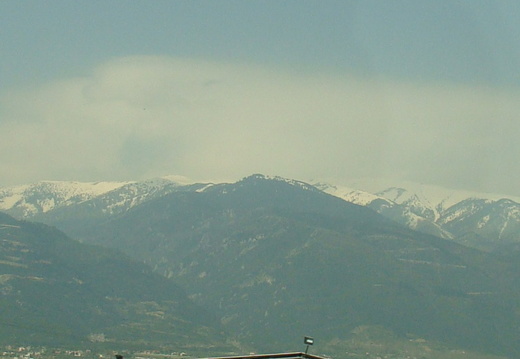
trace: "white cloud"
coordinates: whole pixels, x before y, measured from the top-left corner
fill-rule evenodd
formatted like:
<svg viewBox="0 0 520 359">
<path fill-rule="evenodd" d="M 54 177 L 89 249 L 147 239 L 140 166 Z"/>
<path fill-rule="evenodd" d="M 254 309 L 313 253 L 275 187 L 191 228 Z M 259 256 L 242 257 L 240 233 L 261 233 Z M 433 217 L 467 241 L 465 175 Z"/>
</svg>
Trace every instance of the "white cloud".
<svg viewBox="0 0 520 359">
<path fill-rule="evenodd" d="M 87 180 L 110 179 L 135 179 L 175 173 L 198 178 L 235 179 L 256 172 L 260 172 L 304 179 L 314 177 L 348 178 L 379 175 L 400 177 L 432 183 L 482 189 L 496 185 L 510 192 L 519 190 L 509 179 L 519 178 L 520 170 L 517 163 L 520 105 L 519 91 L 445 84 L 419 84 L 318 73 L 304 74 L 243 65 L 211 63 L 188 59 L 157 57 L 127 57 L 105 63 L 94 70 L 91 76 L 61 80 L 36 89 L 27 89 L 6 94 L 0 98 L 1 169 L 5 183 L 28 182 L 46 178 Z"/>
</svg>

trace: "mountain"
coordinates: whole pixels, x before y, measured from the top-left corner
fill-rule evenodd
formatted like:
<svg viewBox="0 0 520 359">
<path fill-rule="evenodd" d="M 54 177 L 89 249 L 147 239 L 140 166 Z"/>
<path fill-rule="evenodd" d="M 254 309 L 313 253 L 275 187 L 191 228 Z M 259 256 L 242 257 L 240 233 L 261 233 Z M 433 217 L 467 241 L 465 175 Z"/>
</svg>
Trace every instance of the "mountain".
<svg viewBox="0 0 520 359">
<path fill-rule="evenodd" d="M 500 257 L 433 236 L 413 231 L 386 218 L 366 207 L 347 202 L 303 182 L 253 175 L 236 183 L 214 185 L 198 191 L 176 191 L 141 203 L 124 212 L 89 227 L 84 226 L 73 235 L 85 242 L 101 244 L 122 250 L 133 258 L 144 261 L 157 272 L 181 284 L 193 300 L 218 316 L 225 328 L 241 342 L 259 351 L 292 350 L 304 334 L 311 334 L 325 343 L 346 340 L 359 328 L 366 326 L 380 326 L 403 338 L 424 338 L 459 347 L 518 356 L 520 349 L 517 340 L 520 330 L 520 288 L 515 259 Z"/>
<path fill-rule="evenodd" d="M 0 210 L 17 218 L 30 218 L 38 214 L 48 212 L 54 209 L 79 203 L 103 194 L 126 184 L 125 182 L 93 182 L 89 183 L 70 181 L 44 181 L 29 185 L 24 185 L 0 188 Z"/>
<path fill-rule="evenodd" d="M 452 233 L 474 233 L 488 239 L 507 242 L 516 242 L 520 241 L 520 204 L 508 199 L 502 199 L 495 201 L 480 199 L 468 199 L 457 204 L 444 211 L 437 222 Z"/>
<path fill-rule="evenodd" d="M 32 216 L 31 220 L 37 221 L 56 226 L 68 233 L 73 233 L 83 227 L 89 227 L 114 216 L 124 213 L 135 206 L 152 199 L 161 197 L 176 191 L 200 191 L 212 185 L 199 183 L 195 184 L 181 184 L 166 178 L 158 178 L 146 181 L 127 183 L 117 188 L 80 202 L 62 205 L 50 211 L 45 212 L 41 212 Z"/>
<path fill-rule="evenodd" d="M 129 258 L 120 252 L 77 242 L 56 229 L 44 225 L 17 220 L 0 212 L 0 344 L 5 345 L 31 345 L 88 347 L 103 346 L 109 348 L 150 348 L 165 347 L 189 350 L 212 347 L 216 351 L 227 349 L 221 327 L 216 318 L 192 302 L 178 285 L 153 272 L 145 265 Z"/>
<path fill-rule="evenodd" d="M 494 250 L 520 240 L 519 230 L 520 226 L 520 198 L 503 196 L 495 194 L 448 190 L 443 188 L 406 182 L 400 187 L 390 187 L 365 181 L 356 184 L 355 188 L 315 181 L 310 181 L 313 186 L 325 192 L 350 202 L 368 207 L 390 219 L 415 230 L 485 250 Z M 201 191 L 214 184 L 210 183 L 194 183 L 183 177 L 177 176 L 170 176 L 143 181 L 119 182 L 94 182 L 93 183 L 46 181 L 31 185 L 0 188 L 0 210 L 20 219 L 29 219 L 57 226 L 67 232 L 77 230 L 78 226 L 90 226 L 109 217 L 124 213 L 133 207 L 148 200 L 160 197 L 175 191 Z"/>
<path fill-rule="evenodd" d="M 314 186 L 328 193 L 351 202 L 366 206 L 391 219 L 412 229 L 486 250 L 492 250 L 512 242 L 520 242 L 520 198 L 506 198 L 502 195 L 448 190 L 437 187 L 413 184 L 407 183 L 409 189 L 398 187 L 388 187 L 376 190 L 372 193 L 346 187 L 317 182 Z"/>
<path fill-rule="evenodd" d="M 0 210 L 19 219 L 29 219 L 53 212 L 57 212 L 57 218 L 72 207 L 79 205 L 83 207 L 90 207 L 95 211 L 99 211 L 108 214 L 115 214 L 126 210 L 150 198 L 154 198 L 165 194 L 184 186 L 188 186 L 194 184 L 181 176 L 168 176 L 142 181 L 112 182 L 88 182 L 66 181 L 44 181 L 33 184 L 0 188 Z M 205 186 L 200 183 L 199 187 Z"/>
</svg>

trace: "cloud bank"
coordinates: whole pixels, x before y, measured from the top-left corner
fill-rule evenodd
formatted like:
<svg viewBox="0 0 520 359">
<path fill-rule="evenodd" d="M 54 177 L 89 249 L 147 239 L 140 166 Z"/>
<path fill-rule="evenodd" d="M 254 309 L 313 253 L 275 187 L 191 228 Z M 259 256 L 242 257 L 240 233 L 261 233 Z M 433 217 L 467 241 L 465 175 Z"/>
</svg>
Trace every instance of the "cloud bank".
<svg viewBox="0 0 520 359">
<path fill-rule="evenodd" d="M 364 177 L 389 177 L 459 188 L 484 190 L 519 195 L 520 167 L 518 163 L 520 123 L 520 92 L 515 89 L 478 87 L 441 83 L 407 83 L 389 79 L 358 77 L 346 74 L 306 73 L 248 65 L 207 62 L 191 59 L 146 56 L 119 58 L 100 65 L 87 76 L 56 81 L 40 87 L 13 90 L 0 96 L 0 168 L 3 185 L 25 183 L 45 179 L 104 180 L 140 179 L 169 174 L 181 174 L 196 179 L 234 180 L 252 173 L 265 173 L 302 179 L 327 178 L 347 183 L 349 179 Z"/>
</svg>

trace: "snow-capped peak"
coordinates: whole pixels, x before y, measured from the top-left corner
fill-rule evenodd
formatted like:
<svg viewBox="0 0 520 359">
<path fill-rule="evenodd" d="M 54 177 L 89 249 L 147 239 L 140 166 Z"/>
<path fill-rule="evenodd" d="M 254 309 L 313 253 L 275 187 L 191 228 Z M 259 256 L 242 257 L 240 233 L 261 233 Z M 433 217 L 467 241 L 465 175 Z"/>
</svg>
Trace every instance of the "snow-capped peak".
<svg viewBox="0 0 520 359">
<path fill-rule="evenodd" d="M 9 210 L 17 206 L 23 216 L 34 214 L 40 212 L 46 212 L 60 205 L 62 205 L 72 200 L 76 202 L 90 199 L 118 188 L 131 182 L 88 182 L 66 181 L 42 181 L 34 184 L 15 186 L 0 188 L 0 210 Z"/>
<path fill-rule="evenodd" d="M 385 198 L 365 191 L 354 189 L 350 187 L 334 185 L 329 184 L 322 182 L 316 182 L 312 184 L 317 188 L 324 192 L 343 199 L 349 202 L 365 206 L 377 199 L 387 200 Z"/>
<path fill-rule="evenodd" d="M 446 189 L 438 186 L 432 186 L 408 182 L 402 182 L 397 186 L 388 186 L 388 182 L 378 180 L 359 182 L 352 186 L 331 185 L 321 182 L 311 182 L 319 189 L 353 203 L 366 206 L 395 221 L 416 230 L 449 239 L 462 238 L 468 234 L 476 233 L 486 238 L 505 239 L 512 239 L 520 224 L 520 198 L 495 194 Z"/>
</svg>

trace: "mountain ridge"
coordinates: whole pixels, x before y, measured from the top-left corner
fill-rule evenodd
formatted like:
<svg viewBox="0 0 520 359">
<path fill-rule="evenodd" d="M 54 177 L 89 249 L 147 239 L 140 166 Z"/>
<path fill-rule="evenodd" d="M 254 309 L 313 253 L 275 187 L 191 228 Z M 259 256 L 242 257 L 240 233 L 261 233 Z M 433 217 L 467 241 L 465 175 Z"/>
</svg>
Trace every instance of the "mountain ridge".
<svg viewBox="0 0 520 359">
<path fill-rule="evenodd" d="M 312 187 L 295 185 L 289 181 L 254 175 L 235 183 L 214 185 L 203 191 L 176 192 L 145 202 L 118 216 L 75 234 L 85 242 L 102 244 L 123 250 L 129 255 L 148 264 L 156 271 L 184 285 L 191 298 L 218 315 L 223 325 L 241 341 L 263 351 L 288 350 L 287 343 L 295 342 L 302 333 L 312 332 L 315 336 L 330 340 L 335 337 L 345 338 L 357 327 L 365 325 L 381 325 L 404 337 L 407 333 L 464 347 L 489 348 L 500 353 L 502 346 L 511 344 L 513 332 L 508 331 L 517 319 L 516 280 L 509 263 L 502 263 L 490 254 L 433 236 L 419 233 L 388 219 L 365 207 L 350 203 Z M 496 329 L 502 337 L 494 335 Z"/>
<path fill-rule="evenodd" d="M 400 187 L 390 187 L 371 193 L 342 186 L 330 185 L 317 181 L 316 186 L 326 192 L 344 199 L 348 201 L 366 206 L 395 221 L 415 230 L 452 240 L 457 240 L 465 244 L 483 249 L 492 250 L 495 245 L 508 242 L 515 242 L 520 240 L 520 203 L 511 198 L 505 198 L 501 195 L 462 191 L 463 192 L 441 189 L 437 187 L 415 185 L 417 191 L 410 191 Z M 471 218 L 466 214 L 474 212 L 477 206 L 479 210 L 480 218 Z M 480 237 L 476 241 L 467 240 L 468 236 Z M 499 205 L 507 202 L 509 206 Z M 481 223 L 490 223 L 486 227 Z M 459 224 L 465 222 L 464 226 Z"/>
<path fill-rule="evenodd" d="M 367 192 L 359 189 L 317 181 L 306 182 L 274 176 L 257 175 L 267 179 L 280 181 L 305 188 L 313 187 L 347 201 L 370 208 L 386 217 L 412 229 L 488 250 L 493 250 L 495 246 L 502 243 L 520 241 L 520 199 L 514 197 L 506 198 L 497 194 L 450 190 L 439 187 L 404 183 L 414 189 L 408 190 L 403 187 L 383 187 L 372 184 L 366 184 L 375 192 Z M 109 182 L 89 182 L 45 181 L 30 185 L 0 188 L 0 209 L 20 219 L 30 219 L 60 226 L 66 229 L 73 225 L 75 218 L 80 215 L 90 217 L 94 220 L 104 216 L 122 213 L 143 202 L 177 191 L 203 191 L 212 186 L 224 184 L 210 182 L 198 183 L 181 176 L 166 176 L 143 181 Z M 480 218 L 468 215 L 475 207 L 479 208 Z M 512 201 L 508 206 L 500 205 L 502 198 Z"/>
<path fill-rule="evenodd" d="M 520 203 L 516 197 L 504 198 L 513 202 L 507 206 L 498 204 L 504 197 L 496 194 L 449 190 L 439 187 L 405 183 L 414 189 L 410 191 L 403 187 L 377 187 L 373 185 L 366 185 L 377 190 L 370 192 L 345 186 L 318 181 L 306 182 L 274 176 L 258 175 L 266 179 L 281 181 L 297 186 L 308 188 L 313 187 L 352 203 L 367 207 L 409 228 L 484 249 L 490 250 L 503 242 L 520 241 Z M 30 219 L 60 226 L 65 230 L 72 226 L 75 218 L 81 215 L 89 217 L 94 221 L 106 216 L 120 214 L 141 203 L 177 191 L 203 191 L 212 186 L 224 184 L 208 182 L 197 183 L 181 176 L 166 176 L 143 181 L 111 182 L 86 182 L 47 181 L 29 185 L 0 188 L 0 209 L 20 219 Z M 466 215 L 475 207 L 479 207 L 480 218 Z M 480 238 L 472 241 L 468 238 Z M 467 222 L 463 226 L 459 222 Z"/>
</svg>

